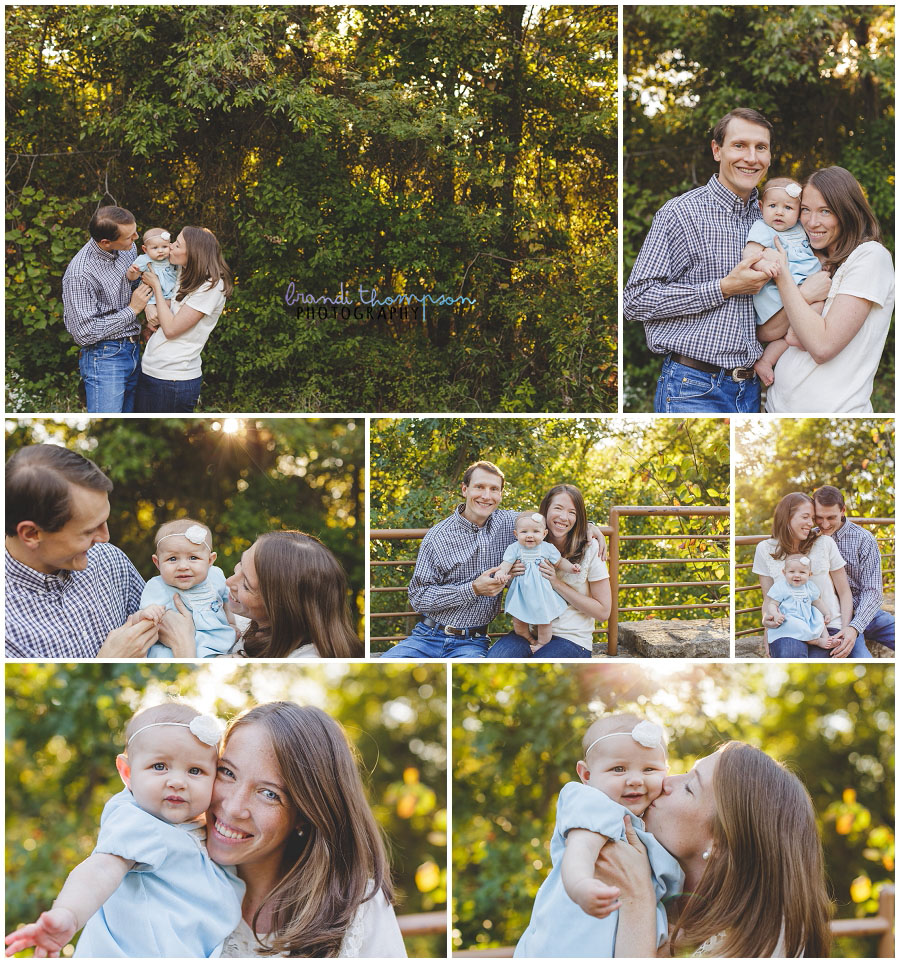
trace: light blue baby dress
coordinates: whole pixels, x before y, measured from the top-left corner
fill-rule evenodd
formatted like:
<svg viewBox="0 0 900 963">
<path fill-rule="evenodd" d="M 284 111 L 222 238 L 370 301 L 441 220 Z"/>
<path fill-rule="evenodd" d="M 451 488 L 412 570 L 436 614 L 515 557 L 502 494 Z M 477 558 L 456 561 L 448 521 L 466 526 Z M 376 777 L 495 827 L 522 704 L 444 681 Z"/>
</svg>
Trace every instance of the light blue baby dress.
<svg viewBox="0 0 900 963">
<path fill-rule="evenodd" d="M 777 237 L 787 253 L 789 270 L 797 285 L 822 268 L 811 247 L 807 234 L 799 223 L 781 232 L 775 230 L 761 219 L 753 224 L 748 234 L 747 241 L 753 241 L 767 248 L 775 249 L 774 238 Z M 764 323 L 782 308 L 783 304 L 775 282 L 771 279 L 753 297 L 757 324 Z"/>
<path fill-rule="evenodd" d="M 146 583 L 140 601 L 140 608 L 153 604 L 159 604 L 170 610 L 175 610 L 174 595 L 178 593 L 192 613 L 196 632 L 197 658 L 210 658 L 227 653 L 234 644 L 236 637 L 235 629 L 228 622 L 224 607 L 229 597 L 223 572 L 218 566 L 210 566 L 206 580 L 191 588 L 184 590 L 171 586 L 164 582 L 161 576 L 155 576 Z M 172 658 L 172 649 L 158 641 L 150 647 L 146 658 Z"/>
<path fill-rule="evenodd" d="M 149 265 L 159 278 L 162 291 L 162 295 L 165 300 L 170 300 L 174 296 L 177 282 L 177 268 L 170 264 L 169 260 L 155 261 L 149 258 L 146 254 L 142 254 L 133 262 L 143 273 Z M 156 303 L 155 294 L 151 294 L 148 303 Z"/>
<path fill-rule="evenodd" d="M 509 564 L 521 559 L 525 566 L 525 572 L 510 581 L 505 600 L 505 612 L 531 625 L 548 624 L 568 608 L 568 604 L 551 586 L 548 580 L 541 575 L 539 568 L 540 560 L 545 559 L 554 565 L 560 560 L 561 554 L 554 546 L 545 541 L 531 549 L 524 548 L 517 542 L 513 542 L 504 552 L 503 561 Z"/>
<path fill-rule="evenodd" d="M 822 636 L 825 628 L 824 618 L 821 612 L 811 604 L 820 597 L 820 589 L 810 578 L 805 585 L 793 586 L 788 583 L 784 576 L 779 576 L 767 593 L 768 597 L 778 602 L 780 611 L 786 618 L 779 627 L 767 629 L 769 642 L 781 638 L 789 638 L 809 642 Z"/>
<path fill-rule="evenodd" d="M 630 814 L 633 827 L 647 849 L 657 901 L 656 913 L 657 947 L 668 939 L 668 922 L 663 902 L 681 893 L 684 875 L 677 861 L 644 827 L 643 821 L 598 789 L 572 781 L 561 789 L 557 805 L 556 823 L 550 846 L 553 868 L 537 893 L 530 923 L 515 949 L 514 957 L 609 958 L 614 956 L 618 911 L 602 919 L 588 915 L 567 894 L 562 881 L 561 868 L 567 833 L 573 829 L 583 829 L 607 836 L 610 841 L 625 841 L 624 816 Z"/>
<path fill-rule="evenodd" d="M 244 882 L 211 860 L 205 847 L 206 830 L 201 821 L 174 825 L 141 810 L 128 789 L 113 796 L 104 807 L 95 853 L 109 853 L 137 863 L 125 876 L 121 884 L 85 925 L 74 952 L 75 957 L 173 958 L 218 956 L 223 943 L 240 922 Z"/>
</svg>

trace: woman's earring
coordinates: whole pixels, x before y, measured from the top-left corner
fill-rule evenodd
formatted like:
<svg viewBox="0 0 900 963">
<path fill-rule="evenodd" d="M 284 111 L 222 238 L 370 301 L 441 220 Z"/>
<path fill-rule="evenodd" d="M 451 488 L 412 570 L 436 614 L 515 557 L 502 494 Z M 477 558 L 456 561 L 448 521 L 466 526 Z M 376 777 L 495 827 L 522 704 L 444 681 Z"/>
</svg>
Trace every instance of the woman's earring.
<svg viewBox="0 0 900 963">
<path fill-rule="evenodd" d="M 709 859 L 710 855 L 710 852 L 711 851 L 707 850 L 702 853 L 702 859 L 705 861 Z"/>
<path fill-rule="evenodd" d="M 305 830 L 302 828 L 296 830 L 296 834 L 298 838 L 302 838 L 305 834 Z"/>
</svg>

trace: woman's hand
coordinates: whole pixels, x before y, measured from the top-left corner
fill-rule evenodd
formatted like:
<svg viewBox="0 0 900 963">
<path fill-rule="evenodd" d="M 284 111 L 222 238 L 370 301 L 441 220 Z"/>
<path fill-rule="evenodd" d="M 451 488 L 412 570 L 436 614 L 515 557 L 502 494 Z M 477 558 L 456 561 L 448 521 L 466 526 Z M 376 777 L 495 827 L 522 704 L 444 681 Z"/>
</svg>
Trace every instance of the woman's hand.
<svg viewBox="0 0 900 963">
<path fill-rule="evenodd" d="M 650 863 L 646 848 L 633 828 L 630 816 L 626 815 L 624 821 L 626 841 L 609 840 L 602 848 L 595 864 L 595 874 L 608 885 L 618 888 L 621 901 L 649 898 L 655 906 L 656 900 L 652 880 Z"/>
<path fill-rule="evenodd" d="M 539 563 L 539 570 L 542 577 L 548 580 L 555 589 L 558 584 L 564 584 L 558 576 L 557 569 L 545 559 L 541 559 Z"/>
<path fill-rule="evenodd" d="M 820 270 L 811 275 L 804 280 L 800 286 L 800 290 L 807 302 L 811 304 L 820 301 L 826 301 L 830 293 L 832 282 L 832 277 L 826 270 Z"/>
<path fill-rule="evenodd" d="M 192 614 L 184 603 L 180 595 L 175 593 L 173 599 L 176 610 L 167 610 L 162 621 L 159 625 L 159 641 L 171 648 L 174 658 L 196 658 L 196 650 L 195 627 Z"/>
<path fill-rule="evenodd" d="M 141 275 L 141 280 L 152 288 L 154 289 L 154 294 L 159 296 L 161 289 L 161 285 L 158 277 L 155 271 L 148 267 Z"/>
</svg>

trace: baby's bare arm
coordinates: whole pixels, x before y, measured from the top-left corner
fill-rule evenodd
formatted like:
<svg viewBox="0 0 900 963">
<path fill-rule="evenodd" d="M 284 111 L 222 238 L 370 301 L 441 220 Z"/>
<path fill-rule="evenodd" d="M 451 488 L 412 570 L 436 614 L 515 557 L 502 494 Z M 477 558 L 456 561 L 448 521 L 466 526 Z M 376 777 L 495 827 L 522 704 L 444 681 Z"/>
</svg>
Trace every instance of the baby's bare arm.
<svg viewBox="0 0 900 963">
<path fill-rule="evenodd" d="M 594 866 L 601 849 L 607 841 L 607 836 L 581 828 L 568 831 L 561 869 L 561 875 L 566 894 L 587 914 L 601 919 L 609 915 L 618 897 L 618 890 L 604 884 L 594 876 Z"/>
<path fill-rule="evenodd" d="M 117 889 L 125 875 L 133 867 L 134 862 L 112 854 L 94 853 L 72 870 L 50 911 L 43 913 L 36 922 L 21 928 L 6 937 L 6 954 L 10 955 L 32 946 L 37 949 L 36 956 L 57 955 L 74 935 Z"/>
<path fill-rule="evenodd" d="M 555 568 L 559 571 L 566 573 L 577 573 L 581 571 L 581 566 L 575 563 L 570 562 L 568 559 L 562 558 L 556 563 Z"/>
<path fill-rule="evenodd" d="M 514 564 L 515 563 L 503 561 L 494 574 L 494 578 L 504 584 L 510 580 L 510 572 Z"/>
<path fill-rule="evenodd" d="M 831 621 L 832 617 L 831 611 L 820 597 L 811 604 L 818 610 L 822 613 L 826 626 Z"/>
</svg>

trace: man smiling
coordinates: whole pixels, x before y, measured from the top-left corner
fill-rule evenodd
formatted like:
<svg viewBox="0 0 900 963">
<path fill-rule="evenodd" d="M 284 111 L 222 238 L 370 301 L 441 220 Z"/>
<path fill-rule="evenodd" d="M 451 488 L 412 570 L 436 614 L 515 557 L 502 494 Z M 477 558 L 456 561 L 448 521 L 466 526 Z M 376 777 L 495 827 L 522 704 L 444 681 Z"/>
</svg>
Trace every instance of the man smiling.
<svg viewBox="0 0 900 963">
<path fill-rule="evenodd" d="M 895 649 L 895 616 L 882 609 L 883 587 L 880 552 L 875 536 L 846 518 L 846 506 L 842 492 L 833 486 L 823 486 L 813 493 L 815 520 L 822 534 L 832 536 L 845 563 L 853 602 L 853 617 L 843 633 L 853 644 L 850 658 L 868 657 L 869 653 L 864 644 L 865 638 Z"/>
<path fill-rule="evenodd" d="M 467 467 L 462 479 L 461 492 L 464 500 L 452 515 L 431 529 L 423 539 L 408 592 L 410 603 L 421 616 L 410 637 L 398 643 L 381 657 L 410 659 L 484 657 L 488 646 L 487 627 L 500 610 L 500 595 L 505 585 L 493 578 L 507 546 L 514 541 L 514 522 L 518 512 L 498 508 L 505 481 L 502 471 L 491 462 L 479 461 Z"/>
<path fill-rule="evenodd" d="M 60 446 L 45 444 L 20 449 L 8 460 L 6 468 L 6 559 L 5 630 L 7 658 L 143 657 L 156 637 L 156 624 L 146 619 L 130 625 L 129 617 L 138 610 L 143 580 L 123 552 L 108 543 L 109 492 L 113 484 L 94 463 Z"/>
<path fill-rule="evenodd" d="M 749 228 L 760 216 L 757 187 L 770 165 L 771 124 L 760 112 L 738 107 L 720 120 L 712 131 L 711 150 L 719 169 L 706 184 L 667 202 L 656 216 L 623 292 L 624 318 L 643 322 L 649 349 L 665 356 L 653 406 L 657 412 L 758 412 L 761 388 L 752 366 L 763 352 L 757 338 L 752 296 L 769 280 L 771 274 L 753 267 L 761 255 L 741 257 Z M 773 252 L 764 252 L 761 259 L 774 267 Z"/>
</svg>

